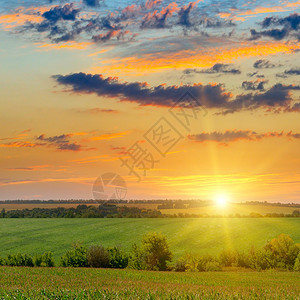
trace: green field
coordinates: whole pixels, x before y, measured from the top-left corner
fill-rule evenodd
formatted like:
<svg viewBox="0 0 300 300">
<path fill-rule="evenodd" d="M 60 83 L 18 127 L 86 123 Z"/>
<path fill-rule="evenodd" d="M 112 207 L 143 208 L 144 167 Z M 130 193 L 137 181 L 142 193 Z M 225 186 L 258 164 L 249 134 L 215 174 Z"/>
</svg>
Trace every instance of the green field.
<svg viewBox="0 0 300 300">
<path fill-rule="evenodd" d="M 251 245 L 261 247 L 269 240 L 282 233 L 289 234 L 295 242 L 300 242 L 300 218 L 229 218 L 167 219 L 108 219 L 0 219 L 0 256 L 18 252 L 32 254 L 40 254 L 46 251 L 52 251 L 57 260 L 71 246 L 72 242 L 79 241 L 87 245 L 96 244 L 102 244 L 106 246 L 120 245 L 124 250 L 129 251 L 133 243 L 140 243 L 143 234 L 152 231 L 160 232 L 166 235 L 175 259 L 187 252 L 203 254 L 217 254 L 225 248 L 234 248 L 241 251 L 249 249 Z"/>
<path fill-rule="evenodd" d="M 138 271 L 130 270 L 61 268 L 44 268 L 0 267 L 0 299 L 47 299 L 299 299 L 300 291 L 300 274 L 291 272 L 220 272 L 186 273 Z"/>
</svg>

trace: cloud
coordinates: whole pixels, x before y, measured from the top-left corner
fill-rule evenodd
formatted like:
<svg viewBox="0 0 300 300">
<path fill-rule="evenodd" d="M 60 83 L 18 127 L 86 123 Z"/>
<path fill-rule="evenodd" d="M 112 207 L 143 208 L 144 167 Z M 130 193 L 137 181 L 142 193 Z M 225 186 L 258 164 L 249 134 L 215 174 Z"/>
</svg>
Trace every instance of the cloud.
<svg viewBox="0 0 300 300">
<path fill-rule="evenodd" d="M 278 112 L 278 111 L 290 111 L 293 100 L 290 93 L 291 90 L 299 90 L 300 86 L 292 85 L 285 85 L 278 83 L 273 86 L 268 90 L 263 93 L 253 93 L 237 95 L 235 99 L 229 102 L 226 110 L 221 113 L 223 114 L 232 113 L 243 110 L 253 110 L 261 108 L 264 108 L 270 111 Z"/>
<path fill-rule="evenodd" d="M 243 81 L 242 86 L 243 89 L 248 90 L 254 90 L 252 91 L 258 90 L 262 91 L 265 90 L 264 85 L 264 84 L 268 82 L 264 80 L 258 80 L 254 81 Z"/>
<path fill-rule="evenodd" d="M 69 4 L 65 4 L 64 6 L 57 6 L 53 8 L 52 8 L 48 11 L 44 12 L 42 15 L 44 18 L 52 23 L 55 23 L 61 20 L 67 20 L 74 21 L 76 18 L 80 10 L 75 8 L 74 7 L 73 3 Z"/>
<path fill-rule="evenodd" d="M 272 63 L 268 60 L 264 59 L 259 59 L 261 60 L 258 60 L 254 62 L 253 67 L 258 69 L 271 68 L 275 68 L 276 66 L 276 65 Z"/>
<path fill-rule="evenodd" d="M 119 111 L 118 110 L 110 109 L 109 109 L 94 108 L 86 110 L 82 111 L 79 112 L 83 112 L 93 114 L 105 113 L 114 114 L 119 113 Z"/>
<path fill-rule="evenodd" d="M 290 139 L 300 139 L 300 133 L 294 133 L 290 132 L 286 133 L 282 132 L 276 132 L 258 133 L 254 131 L 248 130 L 228 130 L 224 132 L 220 132 L 216 131 L 208 133 L 204 132 L 197 134 L 189 135 L 188 138 L 193 141 L 201 143 L 206 142 L 216 142 L 222 145 L 227 145 L 232 142 L 235 142 L 243 140 L 248 141 L 258 141 L 267 138 L 273 138 L 278 137 L 276 138 L 286 137 Z"/>
<path fill-rule="evenodd" d="M 126 132 L 119 132 L 115 133 L 103 134 L 99 136 L 94 136 L 89 139 L 91 141 L 108 140 L 114 139 L 126 136 L 127 135 L 131 132 L 128 131 L 124 131 Z"/>
<path fill-rule="evenodd" d="M 23 141 L 25 142 L 13 142 L 1 144 L 0 145 L 1 148 L 32 148 L 45 145 L 42 143 L 36 143 L 28 141 Z"/>
<path fill-rule="evenodd" d="M 92 37 L 95 42 L 99 43 L 103 43 L 111 40 L 111 39 L 115 38 L 118 40 L 124 40 L 126 36 L 130 34 L 130 31 L 126 30 L 127 31 L 121 31 L 120 29 L 118 30 L 111 30 L 103 34 L 100 34 Z M 136 35 L 132 35 L 128 38 L 132 40 L 135 36 Z"/>
<path fill-rule="evenodd" d="M 145 83 L 136 82 L 130 83 L 123 83 L 119 82 L 118 78 L 106 78 L 101 75 L 96 75 L 81 73 L 77 73 L 73 74 L 52 76 L 59 84 L 71 86 L 75 93 L 95 93 L 100 96 L 118 98 L 122 101 L 130 101 L 138 103 L 141 105 L 168 106 L 172 106 L 177 102 L 179 98 L 187 92 L 189 92 L 201 101 L 203 105 L 210 107 L 216 107 L 227 104 L 225 103 L 230 97 L 230 95 L 224 91 L 222 85 L 209 85 L 196 84 L 192 86 L 187 85 L 179 86 L 169 86 L 161 85 L 151 88 Z M 187 103 L 188 106 L 191 103 Z"/>
<path fill-rule="evenodd" d="M 100 0 L 83 0 L 83 3 L 87 5 L 87 6 L 94 7 L 99 6 L 100 4 Z"/>
<path fill-rule="evenodd" d="M 166 23 L 167 19 L 172 16 L 173 13 L 178 10 L 178 6 L 177 3 L 173 2 L 166 7 L 162 9 L 160 13 L 157 12 L 157 10 L 151 13 L 150 12 L 145 15 L 141 23 L 140 27 L 144 29 L 145 28 L 166 28 L 168 27 Z"/>
<path fill-rule="evenodd" d="M 147 0 L 145 4 L 145 7 L 148 9 L 150 9 L 161 4 L 162 2 L 162 0 Z"/>
<path fill-rule="evenodd" d="M 231 93 L 225 91 L 223 85 L 219 84 L 209 84 L 205 85 L 199 84 L 176 86 L 170 86 L 162 85 L 151 87 L 146 83 L 136 82 L 129 83 L 127 82 L 121 83 L 117 77 L 105 77 L 101 75 L 97 75 L 81 73 L 75 73 L 67 75 L 56 75 L 52 77 L 60 84 L 67 86 L 71 86 L 73 92 L 80 94 L 89 94 L 93 93 L 110 98 L 117 98 L 121 101 L 128 101 L 137 103 L 142 106 L 149 105 L 170 107 L 175 105 L 180 97 L 188 92 L 190 93 L 198 100 L 199 104 L 207 108 L 215 108 L 221 110 L 223 114 L 233 113 L 243 110 L 266 109 L 270 111 L 276 111 L 280 109 L 284 111 L 290 111 L 293 100 L 290 91 L 295 90 L 300 90 L 300 85 L 290 85 L 276 84 L 266 91 L 262 93 L 253 93 L 237 95 L 234 100 Z M 187 99 L 186 103 L 181 103 L 189 106 L 192 104 Z"/>
<path fill-rule="evenodd" d="M 57 147 L 55 148 L 59 150 L 64 150 L 77 151 L 81 150 L 81 145 L 74 143 L 70 142 L 70 136 L 71 138 L 72 134 L 64 134 L 59 136 L 47 137 L 43 134 L 36 138 L 36 140 L 41 141 L 48 143 L 48 145 Z"/>
<path fill-rule="evenodd" d="M 293 68 L 289 70 L 285 70 L 284 73 L 284 74 L 289 75 L 300 75 L 300 69 L 299 67 L 297 68 Z"/>
<path fill-rule="evenodd" d="M 230 64 L 215 63 L 211 68 L 202 70 L 194 69 L 187 69 L 183 71 L 184 74 L 189 75 L 193 73 L 204 73 L 209 74 L 220 73 L 224 73 L 229 74 L 227 73 L 236 74 L 241 74 L 241 72 L 239 69 L 231 68 L 230 69 Z"/>
<path fill-rule="evenodd" d="M 261 27 L 264 29 L 269 28 L 265 30 L 258 31 L 254 29 L 250 29 L 251 36 L 250 40 L 255 40 L 260 38 L 264 36 L 272 38 L 276 40 L 281 40 L 285 38 L 292 37 L 296 38 L 296 39 L 300 40 L 300 35 L 299 31 L 300 27 L 300 16 L 297 12 L 286 17 L 266 17 L 261 24 Z M 273 28 L 276 26 L 281 26 L 280 30 L 279 28 Z M 270 27 L 274 27 L 270 29 Z"/>
<path fill-rule="evenodd" d="M 190 2 L 188 5 L 181 7 L 178 13 L 179 19 L 177 24 L 186 27 L 190 27 L 194 26 L 194 24 L 191 20 L 190 16 L 191 12 L 198 2 L 198 1 L 194 2 Z"/>
</svg>

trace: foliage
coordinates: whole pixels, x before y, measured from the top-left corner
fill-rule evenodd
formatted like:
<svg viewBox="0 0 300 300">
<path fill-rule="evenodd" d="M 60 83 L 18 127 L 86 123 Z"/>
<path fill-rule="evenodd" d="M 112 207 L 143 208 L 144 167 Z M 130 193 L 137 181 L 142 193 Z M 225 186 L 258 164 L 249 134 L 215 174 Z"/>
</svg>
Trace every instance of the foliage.
<svg viewBox="0 0 300 300">
<path fill-rule="evenodd" d="M 26 254 L 22 254 L 18 253 L 19 254 L 12 254 L 7 256 L 4 261 L 4 264 L 8 266 L 23 266 L 32 267 L 34 266 L 32 257 L 30 255 Z"/>
<path fill-rule="evenodd" d="M 110 257 L 109 252 L 101 245 L 97 245 L 99 246 L 92 246 L 88 249 L 87 256 L 88 264 L 90 267 L 99 268 L 106 268 L 110 266 Z"/>
<path fill-rule="evenodd" d="M 52 252 L 45 252 L 44 254 L 40 255 L 38 255 L 34 256 L 33 260 L 34 266 L 43 267 L 54 267 L 55 265 L 54 257 Z"/>
<path fill-rule="evenodd" d="M 72 249 L 67 251 L 61 258 L 60 264 L 64 267 L 87 267 L 88 265 L 87 252 L 87 248 L 79 244 L 75 243 Z"/>
<path fill-rule="evenodd" d="M 110 261 L 110 267 L 113 268 L 126 268 L 128 265 L 129 256 L 119 248 L 118 247 L 114 247 L 108 249 Z"/>
</svg>

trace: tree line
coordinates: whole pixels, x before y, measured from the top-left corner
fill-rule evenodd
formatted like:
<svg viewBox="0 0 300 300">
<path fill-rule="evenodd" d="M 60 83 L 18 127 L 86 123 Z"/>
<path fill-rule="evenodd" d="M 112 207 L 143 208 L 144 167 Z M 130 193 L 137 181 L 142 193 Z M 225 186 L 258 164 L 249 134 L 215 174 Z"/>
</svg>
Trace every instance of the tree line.
<svg viewBox="0 0 300 300">
<path fill-rule="evenodd" d="M 247 215 L 235 214 L 224 215 L 216 214 L 207 215 L 207 214 L 182 213 L 172 214 L 163 214 L 160 210 L 123 206 L 119 206 L 112 204 L 105 203 L 98 206 L 81 204 L 76 207 L 72 208 L 59 207 L 55 208 L 40 208 L 26 209 L 8 210 L 2 209 L 0 213 L 0 218 L 194 218 L 217 217 L 229 217 L 233 218 L 250 217 L 254 218 L 271 217 L 300 217 L 300 210 L 294 210 L 292 214 L 274 213 L 267 213 L 264 215 L 257 213 L 251 213 Z"/>
<path fill-rule="evenodd" d="M 102 245 L 93 245 L 88 247 L 78 243 L 74 243 L 71 249 L 67 250 L 60 259 L 58 266 L 65 267 L 118 268 L 122 269 L 127 268 L 141 270 L 166 271 L 191 272 L 216 271 L 221 271 L 225 268 L 230 267 L 235 267 L 251 269 L 260 271 L 263 270 L 274 269 L 294 271 L 300 271 L 300 244 L 296 244 L 287 234 L 281 234 L 267 243 L 263 248 L 256 248 L 252 247 L 248 252 L 240 252 L 233 250 L 224 250 L 218 255 L 198 255 L 187 253 L 172 264 L 173 254 L 170 249 L 166 236 L 160 233 L 151 232 L 144 235 L 140 245 L 134 244 L 129 254 L 117 247 L 111 247 L 107 248 Z M 52 251 L 43 253 L 45 254 L 33 256 L 26 254 L 11 254 L 4 258 L 0 258 L 0 265 L 13 266 L 42 267 L 52 267 L 56 266 Z"/>
</svg>

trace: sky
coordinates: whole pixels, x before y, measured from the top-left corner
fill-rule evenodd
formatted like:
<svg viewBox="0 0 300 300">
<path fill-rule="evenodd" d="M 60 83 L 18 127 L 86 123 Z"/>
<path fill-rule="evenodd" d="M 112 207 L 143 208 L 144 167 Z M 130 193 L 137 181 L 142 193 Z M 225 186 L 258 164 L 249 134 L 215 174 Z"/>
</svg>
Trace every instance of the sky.
<svg viewBox="0 0 300 300">
<path fill-rule="evenodd" d="M 234 202 L 257 201 L 300 203 L 300 76 L 300 1 L 261 1 L 251 0 L 227 1 L 205 0 L 192 2 L 160 0 L 130 1 L 85 0 L 72 2 L 41 0 L 0 0 L 0 119 L 0 200 L 15 199 L 93 199 L 100 180 L 107 188 L 115 188 L 103 178 L 122 178 L 122 188 L 126 187 L 124 199 L 197 199 L 210 200 L 222 195 Z"/>
</svg>

